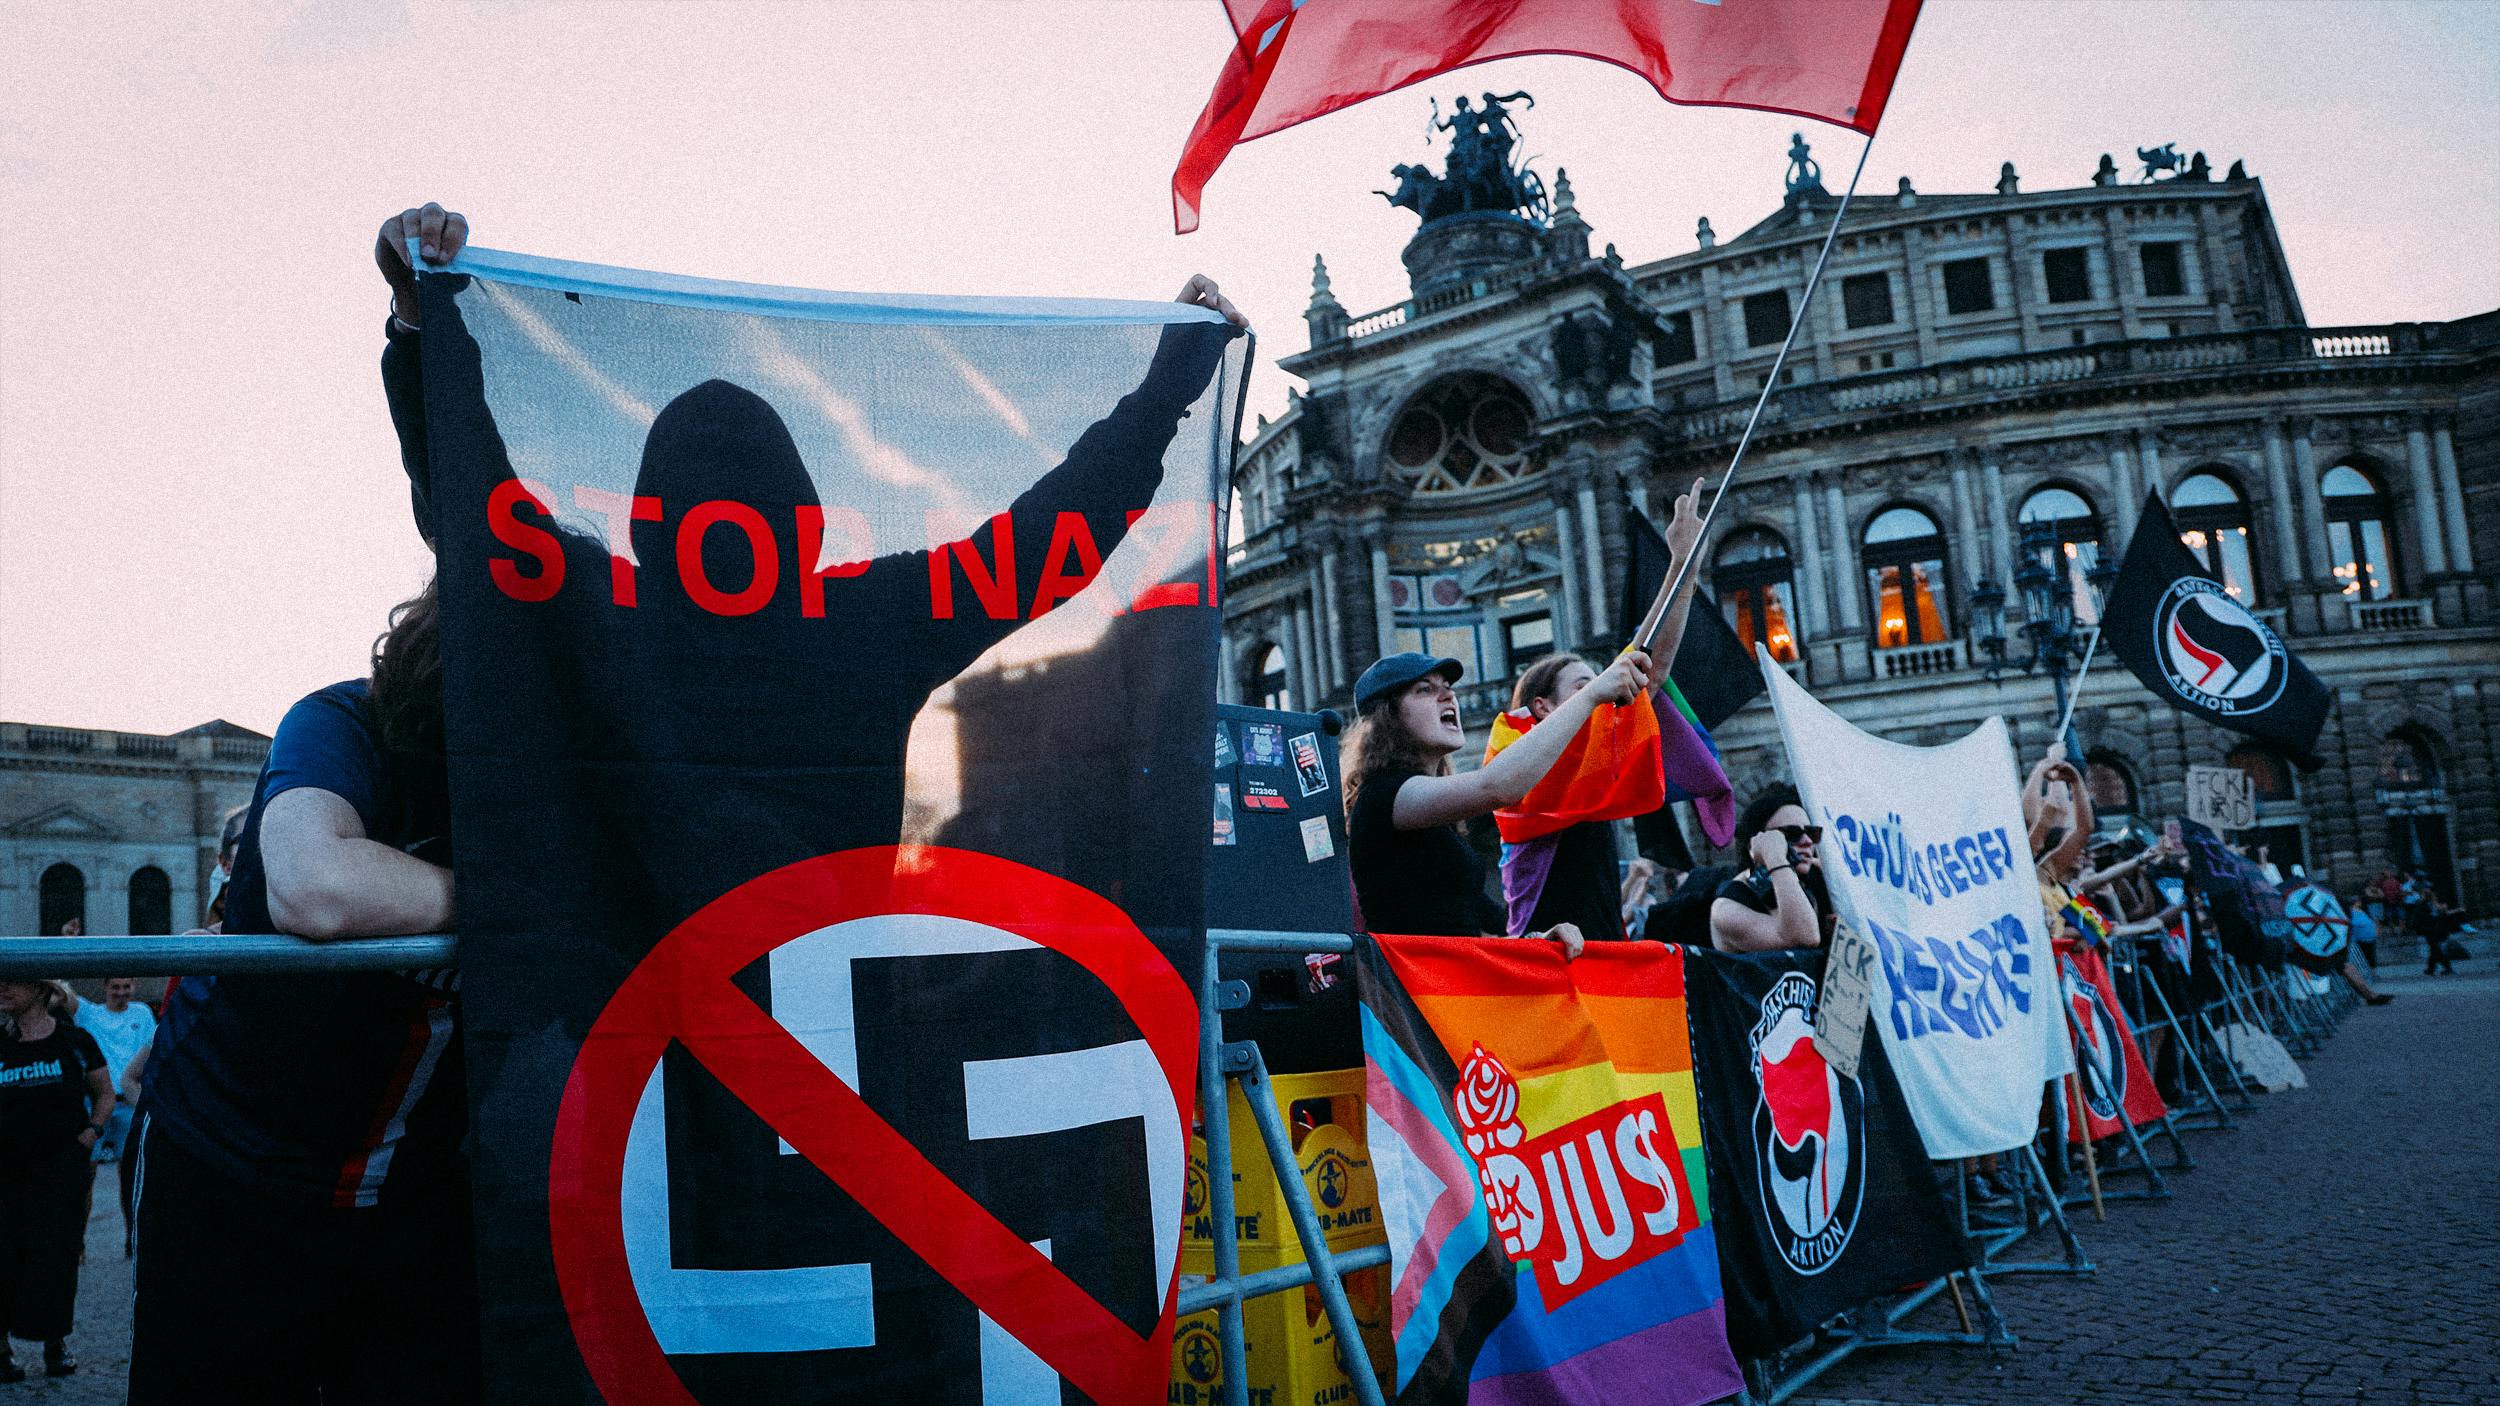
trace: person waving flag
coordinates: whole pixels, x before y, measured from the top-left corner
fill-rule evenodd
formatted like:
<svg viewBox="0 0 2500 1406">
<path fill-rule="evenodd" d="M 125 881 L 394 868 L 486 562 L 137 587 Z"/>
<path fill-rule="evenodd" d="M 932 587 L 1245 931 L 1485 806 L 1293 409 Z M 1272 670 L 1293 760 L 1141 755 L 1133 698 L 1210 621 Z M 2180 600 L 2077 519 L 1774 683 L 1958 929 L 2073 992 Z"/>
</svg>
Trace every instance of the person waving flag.
<svg viewBox="0 0 2500 1406">
<path fill-rule="evenodd" d="M 1647 79 L 1670 102 L 1757 108 L 1831 122 L 1872 136 L 1889 97 L 1923 0 L 1631 0 L 1606 6 L 1569 0 L 1224 0 L 1236 42 L 1183 151 L 1172 181 L 1177 233 L 1197 228 L 1205 185 L 1235 145 L 1464 66 L 1493 59 L 1530 54 L 1575 54 L 1617 64 Z"/>
</svg>

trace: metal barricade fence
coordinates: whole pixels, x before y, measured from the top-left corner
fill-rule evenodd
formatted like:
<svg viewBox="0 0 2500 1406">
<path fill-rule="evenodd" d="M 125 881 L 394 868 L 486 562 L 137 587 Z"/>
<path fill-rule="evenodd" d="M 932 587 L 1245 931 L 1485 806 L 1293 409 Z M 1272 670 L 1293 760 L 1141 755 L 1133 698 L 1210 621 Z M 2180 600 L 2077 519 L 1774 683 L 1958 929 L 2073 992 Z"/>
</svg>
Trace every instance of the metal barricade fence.
<svg viewBox="0 0 2500 1406">
<path fill-rule="evenodd" d="M 1248 1406 L 1248 1384 L 1241 1307 L 1244 1300 L 1313 1287 L 1329 1317 L 1354 1398 L 1364 1406 L 1385 1406 L 1342 1282 L 1348 1272 L 1388 1263 L 1386 1244 L 1340 1252 L 1330 1249 L 1296 1163 L 1291 1135 L 1269 1094 L 1266 1064 L 1255 1042 L 1224 1040 L 1222 1013 L 1248 1004 L 1247 986 L 1220 978 L 1217 962 L 1222 951 L 1350 954 L 1353 940 L 1343 933 L 1284 933 L 1218 929 L 1210 932 L 1194 985 L 1200 1008 L 1199 1091 L 1207 1156 L 1214 1275 L 1179 1294 L 1179 1316 L 1216 1309 L 1223 1362 L 1223 1398 L 1228 1406 Z M 0 973 L 47 978 L 251 974 L 415 970 L 456 965 L 457 936 L 440 934 L 313 941 L 286 936 L 197 934 L 182 936 L 0 937 Z M 1230 1128 L 1224 1081 L 1239 1080 L 1305 1256 L 1303 1262 L 1241 1274 L 1234 1202 Z"/>
</svg>

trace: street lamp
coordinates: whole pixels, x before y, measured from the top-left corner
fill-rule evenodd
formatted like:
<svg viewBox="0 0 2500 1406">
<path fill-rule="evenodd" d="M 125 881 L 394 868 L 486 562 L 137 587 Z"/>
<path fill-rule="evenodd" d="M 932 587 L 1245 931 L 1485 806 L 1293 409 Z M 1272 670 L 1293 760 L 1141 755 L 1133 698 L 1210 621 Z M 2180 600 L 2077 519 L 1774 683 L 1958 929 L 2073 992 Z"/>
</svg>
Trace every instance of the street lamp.
<svg viewBox="0 0 2500 1406">
<path fill-rule="evenodd" d="M 2003 617 L 2007 593 L 1983 577 L 1970 593 L 1974 641 L 1986 657 L 1982 672 L 1993 683 L 2011 669 L 2027 674 L 2044 670 L 2052 680 L 2059 718 L 2066 717 L 2070 668 L 2086 659 L 2096 627 L 2077 620 L 2071 591 L 2065 589 L 2064 573 L 2051 564 L 2059 559 L 2064 548 L 2055 519 L 2022 523 L 2019 566 L 2012 582 L 2022 598 L 2027 651 L 2020 659 L 2011 658 Z M 2097 596 L 2104 599 L 2118 572 L 2103 556 L 2085 574 Z"/>
</svg>

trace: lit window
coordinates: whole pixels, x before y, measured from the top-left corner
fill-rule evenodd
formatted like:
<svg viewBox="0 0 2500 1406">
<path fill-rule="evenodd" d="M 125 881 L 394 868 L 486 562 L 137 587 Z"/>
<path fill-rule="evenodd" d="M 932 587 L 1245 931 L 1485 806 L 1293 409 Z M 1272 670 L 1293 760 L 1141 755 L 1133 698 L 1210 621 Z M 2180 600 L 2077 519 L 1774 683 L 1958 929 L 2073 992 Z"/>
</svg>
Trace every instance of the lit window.
<svg viewBox="0 0 2500 1406">
<path fill-rule="evenodd" d="M 2053 556 L 2044 562 L 2059 575 L 2076 621 L 2089 625 L 2099 619 L 2100 600 L 2087 574 L 2099 563 L 2103 551 L 2102 536 L 2096 513 L 2081 495 L 2068 488 L 2053 486 L 2038 489 L 2025 499 L 2017 516 L 2020 523 L 2046 522 L 2055 525 Z"/>
<path fill-rule="evenodd" d="M 2249 507 L 2238 488 L 2215 471 L 2196 471 L 2181 482 L 2170 498 L 2182 542 L 2232 598 L 2254 606 L 2258 597 L 2252 556 Z"/>
<path fill-rule="evenodd" d="M 1732 535 L 1714 558 L 1713 580 L 1723 614 L 1750 656 L 1754 644 L 1762 644 L 1777 661 L 1794 662 L 1798 655 L 1791 590 L 1792 570 L 1788 551 L 1782 539 L 1762 528 L 1745 528 Z"/>
<path fill-rule="evenodd" d="M 1869 592 L 1874 608 L 1876 647 L 1890 648 L 1941 643 L 1949 636 L 1944 538 L 1934 519 L 1917 508 L 1895 507 L 1878 514 L 1866 530 L 1864 558 Z"/>
<path fill-rule="evenodd" d="M 2392 519 L 2388 498 L 2373 476 L 2348 461 L 2330 468 L 2321 481 L 2333 574 L 2346 598 L 2361 601 L 2385 600 L 2397 594 L 2399 584 L 2394 561 Z"/>
</svg>

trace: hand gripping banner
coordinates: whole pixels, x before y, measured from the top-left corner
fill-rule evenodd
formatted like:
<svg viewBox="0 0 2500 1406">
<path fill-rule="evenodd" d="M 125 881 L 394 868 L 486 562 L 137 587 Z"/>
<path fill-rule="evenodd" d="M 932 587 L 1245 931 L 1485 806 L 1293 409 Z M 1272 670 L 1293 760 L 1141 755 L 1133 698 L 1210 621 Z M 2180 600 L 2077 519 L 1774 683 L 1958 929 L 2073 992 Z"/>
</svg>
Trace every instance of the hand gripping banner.
<svg viewBox="0 0 2500 1406">
<path fill-rule="evenodd" d="M 1869 1022 L 1880 1034 L 1929 1155 L 1939 1159 L 2002 1151 L 2028 1142 L 2036 1128 L 2044 1084 L 2073 1068 L 2042 902 L 2021 816 L 2012 754 L 2003 720 L 1995 717 L 1951 744 L 1921 748 L 1869 736 L 1822 705 L 1757 650 L 1800 790 L 1824 836 L 1819 852 L 1833 903 L 1841 916 L 1874 940 L 1880 955 Z"/>
<path fill-rule="evenodd" d="M 1594 943 L 1574 962 L 1548 942 L 1417 937 L 1357 938 L 1356 969 L 1366 1063 L 1369 1142 L 1390 1247 L 1393 1384 L 1398 1402 L 1513 1406 L 1639 1402 L 1687 1406 L 1733 1394 L 1743 1386 L 1726 1340 L 1685 1017 L 1683 951 L 1654 944 Z"/>
<path fill-rule="evenodd" d="M 1201 934 L 1221 492 L 1246 356 L 1220 319 L 1176 304 L 849 297 L 713 284 L 475 251 L 422 283 L 422 332 L 397 336 L 384 364 L 426 523 L 438 543 L 485 1349 L 494 1400 L 537 1403 L 1161 1401 L 1169 1357 L 1197 1014 L 1172 960 Z"/>
</svg>

